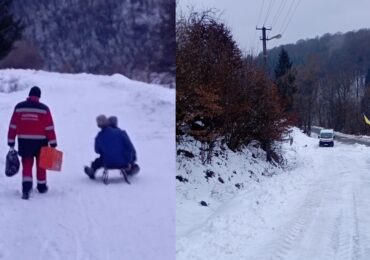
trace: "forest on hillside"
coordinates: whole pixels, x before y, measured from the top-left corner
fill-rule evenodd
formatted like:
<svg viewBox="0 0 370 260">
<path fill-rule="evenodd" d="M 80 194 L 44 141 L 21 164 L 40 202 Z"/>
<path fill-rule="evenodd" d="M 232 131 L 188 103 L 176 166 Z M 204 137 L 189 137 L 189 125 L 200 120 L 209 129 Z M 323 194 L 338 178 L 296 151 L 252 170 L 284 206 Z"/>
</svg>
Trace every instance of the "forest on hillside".
<svg viewBox="0 0 370 260">
<path fill-rule="evenodd" d="M 313 39 L 301 40 L 294 44 L 285 45 L 272 49 L 268 53 L 269 67 L 271 74 L 278 61 L 279 55 L 282 49 L 286 50 L 296 72 L 297 91 L 294 97 L 294 111 L 298 114 L 298 125 L 310 134 L 311 125 L 318 125 L 351 134 L 370 134 L 370 127 L 364 124 L 363 113 L 370 116 L 370 44 L 370 28 L 345 33 L 327 34 Z"/>
<path fill-rule="evenodd" d="M 36 1 L 20 0 L 12 0 L 11 10 L 16 20 L 20 20 L 23 26 L 22 39 L 15 44 L 15 49 L 0 64 L 0 68 L 30 68 L 71 73 L 87 72 L 97 74 L 109 74 L 120 73 L 132 78 L 149 82 L 157 81 L 161 83 L 174 85 L 175 81 L 175 0 L 141 0 L 137 1 L 91 0 L 40 0 Z"/>
</svg>

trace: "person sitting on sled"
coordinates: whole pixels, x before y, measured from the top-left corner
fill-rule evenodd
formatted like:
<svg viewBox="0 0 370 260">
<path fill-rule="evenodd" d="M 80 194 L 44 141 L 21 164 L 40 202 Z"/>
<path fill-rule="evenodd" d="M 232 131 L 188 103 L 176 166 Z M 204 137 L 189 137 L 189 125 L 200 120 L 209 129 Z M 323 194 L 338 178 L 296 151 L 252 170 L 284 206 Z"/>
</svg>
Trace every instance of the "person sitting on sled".
<svg viewBox="0 0 370 260">
<path fill-rule="evenodd" d="M 124 169 L 128 175 L 135 174 L 138 172 L 139 168 L 135 163 L 136 159 L 136 152 L 126 132 L 118 128 L 116 122 L 115 127 L 111 126 L 108 118 L 104 115 L 99 115 L 96 120 L 97 120 L 97 126 L 101 129 L 96 138 L 95 139 L 95 152 L 101 156 L 92 162 L 90 167 L 85 166 L 84 171 L 91 179 L 95 179 L 95 174 L 97 170 L 103 167 L 110 169 Z"/>
<path fill-rule="evenodd" d="M 136 162 L 137 160 L 136 155 L 136 151 L 126 131 L 119 128 L 118 125 L 118 120 L 116 116 L 112 116 L 108 117 L 108 125 L 113 128 L 118 129 L 121 131 L 124 136 L 125 140 L 129 147 L 128 146 L 127 152 L 131 153 L 128 156 L 130 162 L 129 164 L 130 168 L 131 169 L 126 172 L 130 175 L 133 175 L 139 172 L 140 169 L 137 163 Z"/>
</svg>

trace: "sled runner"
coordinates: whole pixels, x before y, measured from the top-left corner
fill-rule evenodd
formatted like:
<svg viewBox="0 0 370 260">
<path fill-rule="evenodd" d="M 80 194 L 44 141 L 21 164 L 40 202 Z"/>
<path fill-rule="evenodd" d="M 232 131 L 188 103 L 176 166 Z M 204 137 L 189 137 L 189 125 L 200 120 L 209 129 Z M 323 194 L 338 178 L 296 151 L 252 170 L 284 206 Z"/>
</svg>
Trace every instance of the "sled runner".
<svg viewBox="0 0 370 260">
<path fill-rule="evenodd" d="M 140 167 L 135 163 L 130 167 L 132 168 L 116 168 L 104 167 L 102 176 L 102 180 L 104 184 L 109 184 L 109 177 L 108 172 L 111 170 L 118 170 L 122 176 L 124 180 L 127 184 L 131 184 L 130 180 L 129 182 L 129 177 L 136 175 L 140 170 Z M 85 173 L 89 176 L 90 179 L 95 179 L 95 173 L 88 172 L 92 169 L 86 166 L 84 168 Z"/>
<path fill-rule="evenodd" d="M 103 173 L 102 180 L 103 178 L 103 183 L 107 185 L 109 182 L 108 171 L 111 170 L 118 170 L 116 169 L 114 169 L 104 168 Z M 123 177 L 126 183 L 130 185 L 131 183 L 128 179 L 128 175 L 126 169 L 124 168 L 120 169 L 118 169 L 120 172 L 120 173 Z"/>
</svg>

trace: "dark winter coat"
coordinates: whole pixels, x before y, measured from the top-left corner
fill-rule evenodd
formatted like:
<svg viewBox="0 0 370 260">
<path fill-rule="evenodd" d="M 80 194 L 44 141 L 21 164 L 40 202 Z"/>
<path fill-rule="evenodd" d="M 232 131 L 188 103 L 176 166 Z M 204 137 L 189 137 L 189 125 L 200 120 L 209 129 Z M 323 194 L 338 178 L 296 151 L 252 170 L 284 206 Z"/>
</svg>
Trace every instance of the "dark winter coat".
<svg viewBox="0 0 370 260">
<path fill-rule="evenodd" d="M 31 96 L 26 101 L 18 103 L 15 107 L 9 126 L 8 137 L 8 145 L 12 147 L 15 145 L 15 138 L 18 137 L 18 152 L 21 157 L 29 157 L 38 156 L 42 146 L 47 146 L 49 143 L 52 147 L 57 145 L 52 116 L 48 107 L 39 101 L 39 97 Z"/>
<path fill-rule="evenodd" d="M 137 159 L 136 155 L 136 151 L 126 131 L 119 128 L 120 127 L 112 126 L 112 128 L 120 129 L 119 130 L 123 133 L 128 149 L 127 148 L 128 155 L 127 155 L 130 159 L 129 158 L 130 163 L 135 162 Z"/>
<path fill-rule="evenodd" d="M 122 168 L 127 166 L 127 164 L 134 162 L 136 158 L 136 153 L 134 148 L 126 132 L 116 128 L 108 127 L 104 127 L 98 134 L 95 140 L 95 152 L 101 155 L 104 167 L 113 168 Z"/>
</svg>

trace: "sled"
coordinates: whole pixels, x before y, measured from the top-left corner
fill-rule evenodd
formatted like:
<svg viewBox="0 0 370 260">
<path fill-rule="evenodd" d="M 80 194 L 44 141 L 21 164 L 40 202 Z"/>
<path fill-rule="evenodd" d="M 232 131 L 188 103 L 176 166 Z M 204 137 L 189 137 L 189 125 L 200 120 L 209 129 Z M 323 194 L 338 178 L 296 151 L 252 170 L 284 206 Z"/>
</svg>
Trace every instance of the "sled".
<svg viewBox="0 0 370 260">
<path fill-rule="evenodd" d="M 108 183 L 109 185 L 109 181 L 108 172 L 110 170 L 118 170 L 116 169 L 112 169 L 104 168 L 102 177 L 103 183 L 107 185 Z M 132 183 L 128 180 L 128 176 L 127 173 L 125 169 L 117 169 L 121 172 L 120 173 L 123 177 L 126 183 L 130 185 Z"/>
<path fill-rule="evenodd" d="M 136 164 L 134 164 L 133 168 L 130 173 L 129 175 L 128 173 L 128 169 L 126 168 L 118 168 L 120 169 L 114 168 L 104 168 L 102 178 L 104 184 L 109 184 L 109 179 L 108 174 L 109 170 L 119 170 L 121 175 L 123 176 L 124 180 L 127 184 L 131 185 L 131 183 L 129 180 L 129 176 L 133 176 L 137 174 L 138 173 L 140 169 L 138 165 Z"/>
<path fill-rule="evenodd" d="M 42 147 L 40 154 L 39 166 L 44 169 L 54 171 L 61 171 L 63 157 L 63 153 L 60 151 L 54 148 L 44 146 L 46 147 Z"/>
</svg>

